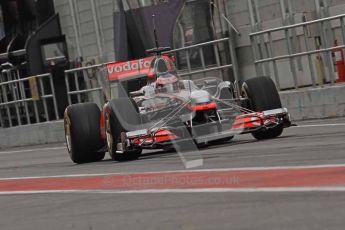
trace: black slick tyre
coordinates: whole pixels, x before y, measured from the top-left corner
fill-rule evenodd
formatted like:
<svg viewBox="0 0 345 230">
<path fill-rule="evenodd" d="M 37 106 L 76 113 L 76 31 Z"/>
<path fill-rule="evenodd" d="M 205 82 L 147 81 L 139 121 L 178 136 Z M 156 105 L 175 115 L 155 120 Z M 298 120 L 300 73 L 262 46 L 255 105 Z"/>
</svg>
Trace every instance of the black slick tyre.
<svg viewBox="0 0 345 230">
<path fill-rule="evenodd" d="M 275 85 L 271 78 L 267 77 L 259 77 L 253 78 L 248 80 L 243 83 L 242 90 L 242 96 L 243 96 L 249 99 L 248 105 L 248 109 L 258 112 L 275 109 L 282 108 L 281 100 L 280 99 L 279 94 Z M 278 127 L 273 128 L 266 130 L 259 130 L 252 133 L 253 137 L 259 140 L 270 139 L 275 138 L 281 135 L 283 131 L 283 127 L 278 126 Z"/>
<path fill-rule="evenodd" d="M 82 103 L 73 105 L 67 107 L 64 114 L 64 121 L 65 135 L 67 146 L 68 151 L 70 157 L 73 162 L 79 164 L 99 161 L 103 159 L 105 155 L 105 151 L 101 151 L 104 146 L 104 142 L 101 137 L 100 126 L 100 111 L 98 107 L 95 103 Z"/>
</svg>

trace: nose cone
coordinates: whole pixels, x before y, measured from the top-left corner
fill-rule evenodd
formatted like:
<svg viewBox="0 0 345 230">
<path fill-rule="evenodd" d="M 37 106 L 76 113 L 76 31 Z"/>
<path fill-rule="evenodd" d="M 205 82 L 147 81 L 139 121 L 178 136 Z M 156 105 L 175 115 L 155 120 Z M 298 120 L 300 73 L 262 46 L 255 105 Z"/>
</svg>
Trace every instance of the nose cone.
<svg viewBox="0 0 345 230">
<path fill-rule="evenodd" d="M 195 90 L 197 91 L 192 91 L 191 94 L 191 99 L 192 103 L 199 104 L 207 103 L 211 101 L 211 97 L 209 93 L 207 91 L 203 90 Z"/>
</svg>

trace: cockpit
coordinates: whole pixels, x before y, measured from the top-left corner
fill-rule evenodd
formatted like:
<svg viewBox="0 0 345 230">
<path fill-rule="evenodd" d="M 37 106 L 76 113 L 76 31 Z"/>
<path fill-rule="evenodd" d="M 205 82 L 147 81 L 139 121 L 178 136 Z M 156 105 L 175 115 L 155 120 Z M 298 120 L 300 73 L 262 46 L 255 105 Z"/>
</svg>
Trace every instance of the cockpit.
<svg viewBox="0 0 345 230">
<path fill-rule="evenodd" d="M 176 74 L 171 72 L 167 72 L 160 74 L 157 78 L 155 85 L 155 89 L 156 93 L 176 93 L 180 91 L 180 84 L 178 78 Z"/>
</svg>

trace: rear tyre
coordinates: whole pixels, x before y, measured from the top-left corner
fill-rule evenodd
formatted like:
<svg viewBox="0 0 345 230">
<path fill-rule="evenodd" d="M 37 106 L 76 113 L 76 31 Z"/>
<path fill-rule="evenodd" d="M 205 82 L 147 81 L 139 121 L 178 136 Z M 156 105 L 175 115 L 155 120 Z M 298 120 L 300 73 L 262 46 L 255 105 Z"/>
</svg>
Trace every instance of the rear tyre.
<svg viewBox="0 0 345 230">
<path fill-rule="evenodd" d="M 65 135 L 67 146 L 68 152 L 72 161 L 78 164 L 99 161 L 103 159 L 105 155 L 105 151 L 99 151 L 104 147 L 104 143 L 101 138 L 100 125 L 100 111 L 97 105 L 93 103 L 84 103 L 80 104 L 72 105 L 66 108 L 64 115 L 64 121 Z"/>
<path fill-rule="evenodd" d="M 248 109 L 259 112 L 267 110 L 282 108 L 281 100 L 280 99 L 279 94 L 275 85 L 271 78 L 267 77 L 259 77 L 253 78 L 245 81 L 242 87 L 242 96 L 249 99 Z M 252 133 L 253 137 L 259 140 L 270 139 L 275 138 L 281 135 L 283 131 L 283 127 L 277 127 L 266 130 L 259 130 Z"/>
<path fill-rule="evenodd" d="M 105 114 L 105 121 L 107 141 L 108 151 L 111 158 L 116 161 L 126 161 L 137 160 L 140 156 L 143 150 L 139 148 L 128 149 L 124 146 L 122 146 L 122 140 L 124 133 L 130 130 L 125 129 L 121 122 L 121 121 L 125 120 L 126 123 L 130 124 L 135 125 L 138 120 L 139 115 L 135 106 L 133 103 L 128 103 L 126 100 L 128 99 L 115 99 L 111 100 Z M 117 152 L 119 146 L 123 147 L 122 148 L 122 153 Z M 120 120 L 118 116 L 122 116 Z"/>
</svg>

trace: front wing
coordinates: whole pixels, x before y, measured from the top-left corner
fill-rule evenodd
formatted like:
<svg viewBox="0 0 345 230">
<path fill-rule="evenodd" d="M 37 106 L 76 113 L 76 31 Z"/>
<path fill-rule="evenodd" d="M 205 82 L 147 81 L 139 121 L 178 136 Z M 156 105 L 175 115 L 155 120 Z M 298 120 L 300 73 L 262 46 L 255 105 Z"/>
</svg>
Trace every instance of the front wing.
<svg viewBox="0 0 345 230">
<path fill-rule="evenodd" d="M 280 109 L 271 110 L 260 112 L 246 113 L 236 116 L 232 126 L 224 131 L 219 131 L 219 129 L 214 129 L 214 132 L 203 135 L 191 136 L 197 144 L 210 142 L 234 136 L 234 135 L 250 133 L 260 130 L 266 130 L 281 127 L 286 128 L 291 126 L 291 121 L 287 109 L 284 108 Z M 129 147 L 136 147 L 154 149 L 161 149 L 172 145 L 172 141 L 181 141 L 185 138 L 190 137 L 190 133 L 186 133 L 186 127 L 160 127 L 153 130 L 146 129 L 123 133 L 122 146 Z"/>
</svg>

